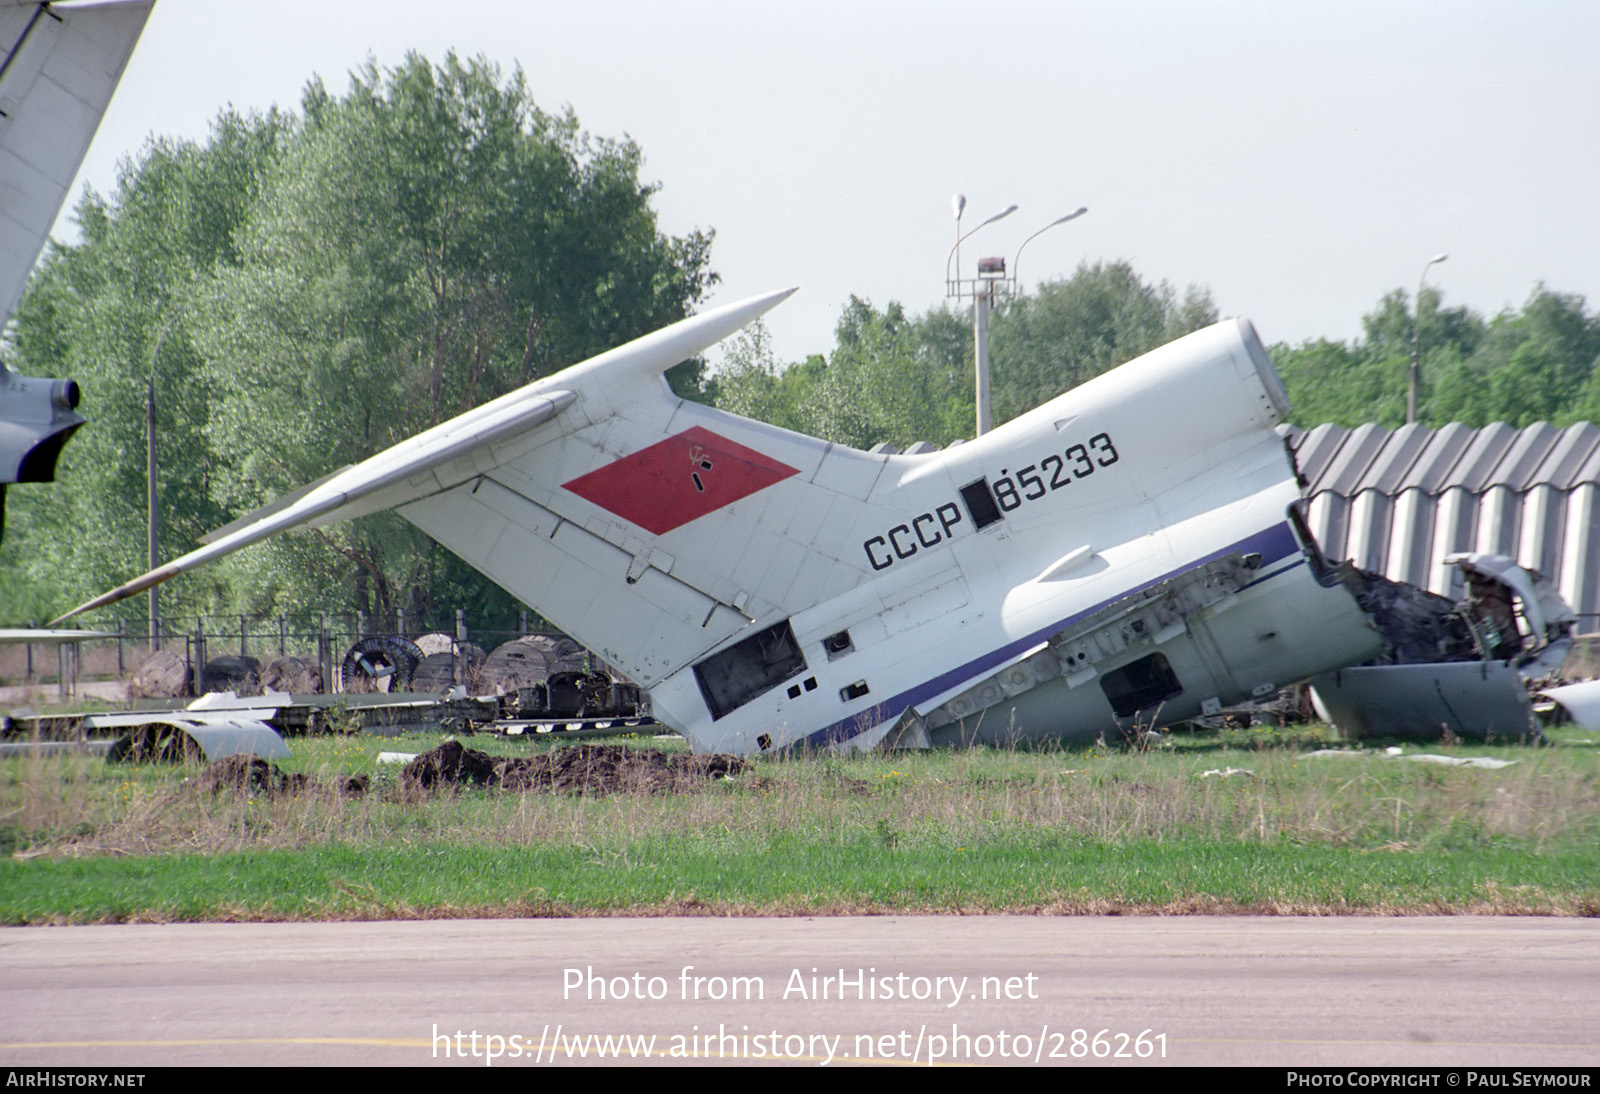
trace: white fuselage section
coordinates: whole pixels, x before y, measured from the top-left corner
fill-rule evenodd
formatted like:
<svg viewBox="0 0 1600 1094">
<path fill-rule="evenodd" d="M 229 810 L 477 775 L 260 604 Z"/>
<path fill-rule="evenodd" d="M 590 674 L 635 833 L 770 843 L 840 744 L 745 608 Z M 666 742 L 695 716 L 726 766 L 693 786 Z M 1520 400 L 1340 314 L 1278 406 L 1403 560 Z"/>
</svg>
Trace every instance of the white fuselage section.
<svg viewBox="0 0 1600 1094">
<path fill-rule="evenodd" d="M 700 749 L 745 752 L 786 745 L 873 744 L 908 714 L 930 743 L 1096 737 L 1136 721 L 1165 722 L 1197 715 L 1208 702 L 1231 704 L 1375 653 L 1382 641 L 1345 589 L 1323 585 L 1291 526 L 1290 509 L 1300 497 L 1293 469 L 1273 427 L 1280 416 L 1269 366 L 1244 325 L 1228 322 L 1109 373 L 972 443 L 924 456 L 859 456 L 861 498 L 853 523 L 834 519 L 824 526 L 831 551 L 862 565 L 861 581 L 795 611 L 789 616 L 805 670 L 720 718 L 711 719 L 695 673 L 688 667 L 651 686 L 657 716 L 682 728 Z M 983 528 L 962 488 L 986 481 L 996 508 Z M 1118 681 L 1117 671 L 1157 655 L 1158 680 Z M 1226 574 L 1228 559 L 1249 560 L 1242 572 Z M 1186 574 L 1188 589 L 1159 594 Z M 762 449 L 782 460 L 788 454 L 769 444 Z"/>
</svg>

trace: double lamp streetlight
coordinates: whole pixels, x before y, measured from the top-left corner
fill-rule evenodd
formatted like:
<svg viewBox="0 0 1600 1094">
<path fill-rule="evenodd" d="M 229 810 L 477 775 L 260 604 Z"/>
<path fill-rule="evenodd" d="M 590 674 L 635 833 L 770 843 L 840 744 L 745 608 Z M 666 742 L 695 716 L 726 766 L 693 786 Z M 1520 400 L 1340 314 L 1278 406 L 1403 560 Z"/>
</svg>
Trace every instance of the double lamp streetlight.
<svg viewBox="0 0 1600 1094">
<path fill-rule="evenodd" d="M 966 203 L 965 195 L 957 194 L 951 201 L 956 223 L 956 240 L 947 257 L 946 294 L 949 299 L 971 299 L 973 303 L 976 387 L 976 416 L 975 435 L 981 436 L 990 430 L 988 333 L 990 311 L 1000 300 L 1014 295 L 1017 288 L 1020 255 L 1029 242 L 1051 228 L 1075 219 L 1088 211 L 1085 206 L 1054 220 L 1025 239 L 1013 258 L 1009 277 L 1004 256 L 979 258 L 976 277 L 965 279 L 960 278 L 959 250 L 961 243 L 981 229 L 1014 213 L 1019 206 L 1012 204 L 965 233 L 961 233 L 961 219 Z"/>
</svg>

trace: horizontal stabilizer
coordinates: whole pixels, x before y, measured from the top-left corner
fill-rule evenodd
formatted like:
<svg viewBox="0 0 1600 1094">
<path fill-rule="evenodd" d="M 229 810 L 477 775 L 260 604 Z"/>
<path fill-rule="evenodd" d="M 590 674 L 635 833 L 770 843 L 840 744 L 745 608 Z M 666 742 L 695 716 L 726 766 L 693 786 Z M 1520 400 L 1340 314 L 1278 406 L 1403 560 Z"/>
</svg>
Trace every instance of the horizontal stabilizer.
<svg viewBox="0 0 1600 1094">
<path fill-rule="evenodd" d="M 524 388 L 517 403 L 506 406 L 501 400 L 488 405 L 498 411 L 487 417 L 477 410 L 393 447 L 331 478 L 293 504 L 254 523 L 238 529 L 68 612 L 55 622 L 137 595 L 175 576 L 284 531 L 365 514 L 373 509 L 356 504 L 385 489 L 424 475 L 473 450 L 518 435 L 550 419 L 572 404 L 576 397 L 572 392 L 533 393 Z M 426 493 L 455 484 L 447 481 L 424 489 Z"/>
<path fill-rule="evenodd" d="M 250 512 L 200 537 L 198 543 L 208 545 L 219 541 L 251 524 L 258 522 L 286 509 L 324 484 L 351 469 L 355 465 L 347 464 L 332 472 L 281 497 L 265 506 Z"/>
</svg>

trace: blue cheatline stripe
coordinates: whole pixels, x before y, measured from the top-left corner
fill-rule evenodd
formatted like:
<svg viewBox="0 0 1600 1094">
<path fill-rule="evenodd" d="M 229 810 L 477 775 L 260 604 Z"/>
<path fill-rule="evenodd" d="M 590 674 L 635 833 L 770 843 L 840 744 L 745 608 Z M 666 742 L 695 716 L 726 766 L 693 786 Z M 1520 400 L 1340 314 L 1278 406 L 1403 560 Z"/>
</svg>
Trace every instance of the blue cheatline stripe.
<svg viewBox="0 0 1600 1094">
<path fill-rule="evenodd" d="M 1289 523 L 1283 522 L 1192 561 L 998 648 L 877 704 L 895 716 L 907 708 L 999 666 L 1051 636 L 1110 605 L 1212 561 L 1237 552 L 1243 554 L 1260 553 L 1263 568 L 1301 552 Z M 820 747 L 844 742 L 882 723 L 862 724 L 859 713 L 807 735 L 800 743 Z M 1252 584 L 1295 568 L 1289 566 Z"/>
</svg>

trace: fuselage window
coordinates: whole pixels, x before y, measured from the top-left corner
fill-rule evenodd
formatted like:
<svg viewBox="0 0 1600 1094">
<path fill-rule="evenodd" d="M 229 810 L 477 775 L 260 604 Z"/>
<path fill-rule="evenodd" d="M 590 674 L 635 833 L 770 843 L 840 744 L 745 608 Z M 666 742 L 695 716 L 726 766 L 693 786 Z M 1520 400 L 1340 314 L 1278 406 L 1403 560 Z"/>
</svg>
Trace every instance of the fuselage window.
<svg viewBox="0 0 1600 1094">
<path fill-rule="evenodd" d="M 807 665 L 787 619 L 703 660 L 693 667 L 701 691 L 714 720 L 723 717 L 765 692 L 805 672 Z"/>
<path fill-rule="evenodd" d="M 986 478 L 982 478 L 961 488 L 960 493 L 976 528 L 981 529 L 1002 519 L 1002 513 Z"/>
</svg>

